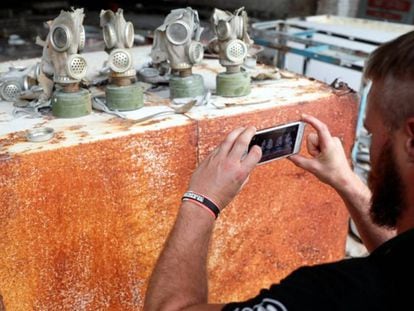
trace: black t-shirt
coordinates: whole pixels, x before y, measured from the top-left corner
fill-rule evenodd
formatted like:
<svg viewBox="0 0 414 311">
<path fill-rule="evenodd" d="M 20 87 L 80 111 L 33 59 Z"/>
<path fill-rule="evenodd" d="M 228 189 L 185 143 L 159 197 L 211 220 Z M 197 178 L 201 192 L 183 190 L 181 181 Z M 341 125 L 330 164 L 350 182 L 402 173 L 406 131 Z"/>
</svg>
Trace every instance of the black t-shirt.
<svg viewBox="0 0 414 311">
<path fill-rule="evenodd" d="M 320 310 L 333 311 L 350 311 L 359 310 L 363 311 L 400 310 L 414 310 L 414 229 L 401 234 L 385 243 L 379 247 L 367 257 L 363 258 L 348 259 L 333 263 L 300 268 L 292 273 L 278 284 L 272 286 L 268 289 L 263 289 L 257 297 L 244 302 L 227 304 L 222 310 L 227 311 L 307 311 Z"/>
</svg>

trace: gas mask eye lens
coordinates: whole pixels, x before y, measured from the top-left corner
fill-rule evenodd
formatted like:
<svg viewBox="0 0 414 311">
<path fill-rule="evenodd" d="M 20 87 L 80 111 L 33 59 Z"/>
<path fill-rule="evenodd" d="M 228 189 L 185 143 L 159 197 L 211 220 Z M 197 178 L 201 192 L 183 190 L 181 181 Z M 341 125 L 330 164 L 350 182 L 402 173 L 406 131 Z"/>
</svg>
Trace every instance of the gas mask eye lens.
<svg viewBox="0 0 414 311">
<path fill-rule="evenodd" d="M 227 21 L 220 20 L 217 25 L 216 29 L 218 38 L 221 40 L 225 40 L 229 38 L 231 31 L 229 23 L 225 22 Z"/>
<path fill-rule="evenodd" d="M 57 47 L 61 49 L 65 46 L 68 40 L 66 33 L 62 28 L 59 27 L 55 29 L 55 30 L 53 33 L 53 39 Z"/>
<path fill-rule="evenodd" d="M 71 37 L 70 33 L 66 26 L 61 25 L 54 28 L 52 32 L 51 41 L 52 45 L 57 51 L 62 52 L 68 49 L 70 45 Z"/>
<path fill-rule="evenodd" d="M 167 38 L 172 44 L 177 45 L 181 45 L 185 43 L 189 40 L 191 35 L 189 26 L 185 23 L 180 21 L 178 21 L 169 25 L 166 30 L 166 34 Z"/>
<path fill-rule="evenodd" d="M 134 40 L 134 28 L 132 23 L 131 22 L 127 22 L 125 29 L 125 44 L 127 48 L 131 48 L 133 46 Z"/>
<path fill-rule="evenodd" d="M 194 64 L 200 63 L 202 61 L 204 54 L 204 50 L 203 46 L 200 42 L 196 42 L 194 41 L 190 44 L 189 51 L 189 55 L 190 61 Z"/>
<path fill-rule="evenodd" d="M 83 49 L 85 45 L 86 37 L 85 30 L 83 26 L 80 26 L 79 31 L 79 47 L 78 45 L 79 50 L 83 50 Z"/>
<path fill-rule="evenodd" d="M 116 34 L 112 26 L 108 24 L 106 24 L 103 28 L 103 36 L 105 44 L 108 49 L 112 48 L 115 46 Z"/>
</svg>

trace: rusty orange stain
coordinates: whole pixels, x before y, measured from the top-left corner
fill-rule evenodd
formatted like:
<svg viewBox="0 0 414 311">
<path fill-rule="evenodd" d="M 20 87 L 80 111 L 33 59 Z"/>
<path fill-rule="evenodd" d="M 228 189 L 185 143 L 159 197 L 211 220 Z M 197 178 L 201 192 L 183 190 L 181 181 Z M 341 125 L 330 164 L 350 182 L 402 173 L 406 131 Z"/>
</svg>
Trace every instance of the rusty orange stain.
<svg viewBox="0 0 414 311">
<path fill-rule="evenodd" d="M 56 131 L 53 137 L 50 141 L 47 142 L 50 144 L 57 144 L 63 141 L 64 140 L 66 140 L 66 137 L 64 131 L 58 131 L 57 133 Z"/>
<path fill-rule="evenodd" d="M 26 132 L 24 131 L 17 131 L 19 132 L 14 132 L 6 135 L 2 138 L 0 140 L 0 147 L 3 149 L 5 149 L 5 147 L 8 147 L 18 143 L 26 141 L 25 134 L 26 136 Z"/>
<path fill-rule="evenodd" d="M 82 138 L 88 137 L 90 134 L 86 131 L 78 131 L 77 134 Z"/>
<path fill-rule="evenodd" d="M 13 157 L 10 161 L 0 164 L 1 175 L 0 180 L 0 236 L 0 291 L 4 299 L 6 310 L 78 310 L 84 306 L 86 310 L 110 309 L 115 310 L 139 310 L 142 306 L 146 281 L 151 271 L 152 265 L 162 246 L 163 240 L 172 224 L 180 201 L 180 196 L 186 189 L 188 179 L 196 164 L 195 134 L 194 123 L 186 126 L 146 133 L 54 150 Z M 158 195 L 161 188 L 163 195 Z"/>
<path fill-rule="evenodd" d="M 114 129 L 119 130 L 126 131 L 128 130 L 137 123 L 137 121 L 129 119 L 124 119 L 117 117 L 113 117 L 106 121 L 106 123 L 110 124 Z"/>
<path fill-rule="evenodd" d="M 67 130 L 72 131 L 77 131 L 86 126 L 81 124 L 80 124 L 78 125 L 74 125 L 67 128 Z"/>
</svg>

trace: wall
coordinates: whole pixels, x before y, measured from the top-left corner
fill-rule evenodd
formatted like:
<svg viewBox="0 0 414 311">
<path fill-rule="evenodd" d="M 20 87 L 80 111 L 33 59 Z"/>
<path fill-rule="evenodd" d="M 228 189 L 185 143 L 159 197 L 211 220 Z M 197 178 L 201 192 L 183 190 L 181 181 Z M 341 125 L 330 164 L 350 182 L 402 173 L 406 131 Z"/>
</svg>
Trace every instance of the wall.
<svg viewBox="0 0 414 311">
<path fill-rule="evenodd" d="M 279 19 L 287 17 L 300 16 L 314 15 L 316 11 L 316 0 L 295 0 L 291 1 L 287 0 L 260 0 L 259 2 L 254 0 L 229 0 L 225 1 L 219 0 L 210 0 L 208 6 L 211 7 L 233 10 L 244 5 L 250 16 L 255 16 L 267 19 Z M 201 6 L 206 7 L 206 1 L 202 0 L 189 0 L 187 1 L 175 1 L 178 2 L 184 2 L 192 6 Z"/>
</svg>

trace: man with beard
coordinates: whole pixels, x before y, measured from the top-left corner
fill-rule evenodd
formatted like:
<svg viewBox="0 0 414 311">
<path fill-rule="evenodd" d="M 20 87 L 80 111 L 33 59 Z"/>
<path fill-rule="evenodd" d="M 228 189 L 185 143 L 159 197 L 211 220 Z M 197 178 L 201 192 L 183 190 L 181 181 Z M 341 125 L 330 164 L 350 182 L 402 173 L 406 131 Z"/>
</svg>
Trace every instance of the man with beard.
<svg viewBox="0 0 414 311">
<path fill-rule="evenodd" d="M 369 257 L 344 260 L 333 263 L 299 268 L 279 283 L 260 291 L 258 296 L 247 301 L 222 305 L 208 304 L 206 262 L 208 246 L 217 212 L 216 208 L 223 209 L 236 196 L 261 157 L 261 148 L 255 145 L 246 156 L 245 152 L 255 132 L 253 127 L 236 129 L 228 135 L 224 142 L 203 161 L 193 175 L 189 185 L 190 193 L 183 202 L 173 228 L 157 263 L 150 281 L 145 304 L 145 310 L 240 310 L 277 310 L 281 311 L 306 310 L 412 310 L 411 283 L 414 279 L 414 33 L 410 32 L 378 48 L 371 56 L 367 64 L 365 75 L 372 83 L 368 98 L 365 126 L 372 136 L 370 152 L 372 168 L 369 180 L 370 190 L 359 180 L 350 167 L 339 139 L 332 136 L 324 123 L 311 116 L 303 116 L 303 120 L 311 125 L 317 131 L 307 136 L 307 146 L 311 159 L 297 155 L 289 157 L 296 165 L 312 173 L 322 181 L 332 186 L 343 199 L 370 253 Z"/>
</svg>

